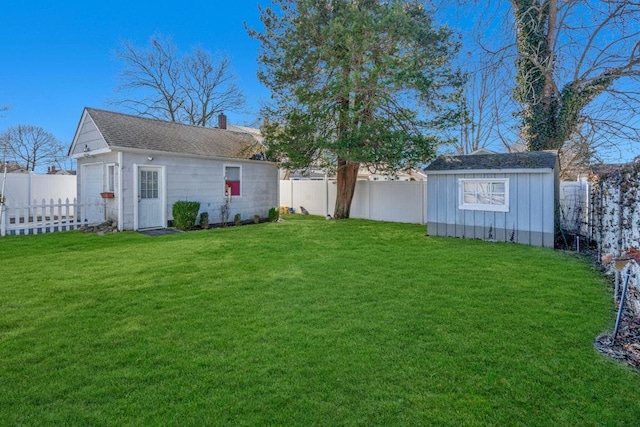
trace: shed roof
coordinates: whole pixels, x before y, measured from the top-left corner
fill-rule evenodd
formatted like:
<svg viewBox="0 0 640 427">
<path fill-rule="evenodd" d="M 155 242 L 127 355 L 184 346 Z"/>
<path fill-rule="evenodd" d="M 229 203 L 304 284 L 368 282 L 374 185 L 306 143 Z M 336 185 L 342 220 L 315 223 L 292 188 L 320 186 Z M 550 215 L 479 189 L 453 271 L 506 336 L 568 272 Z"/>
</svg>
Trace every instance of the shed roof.
<svg viewBox="0 0 640 427">
<path fill-rule="evenodd" d="M 264 147 L 249 133 L 169 122 L 91 108 L 85 108 L 86 112 L 94 122 L 108 145 L 113 147 L 207 156 L 212 157 L 254 159 L 263 157 Z"/>
<path fill-rule="evenodd" d="M 456 156 L 442 156 L 433 161 L 430 165 L 425 168 L 427 172 L 431 171 L 466 170 L 519 169 L 554 169 L 557 164 L 557 151 L 537 151 L 535 152 L 527 152 L 492 154 L 480 154 Z"/>
</svg>

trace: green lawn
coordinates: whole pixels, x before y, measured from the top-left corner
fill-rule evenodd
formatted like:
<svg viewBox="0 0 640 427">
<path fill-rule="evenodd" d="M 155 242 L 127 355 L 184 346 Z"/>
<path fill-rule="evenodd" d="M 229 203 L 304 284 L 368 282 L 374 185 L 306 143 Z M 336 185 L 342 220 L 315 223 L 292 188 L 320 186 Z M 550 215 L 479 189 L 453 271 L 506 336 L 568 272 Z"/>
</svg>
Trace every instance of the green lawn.
<svg viewBox="0 0 640 427">
<path fill-rule="evenodd" d="M 570 254 L 526 246 L 424 236 L 423 226 L 354 220 L 333 221 L 293 216 L 283 222 L 152 237 L 130 232 L 101 236 L 71 232 L 40 236 L 4 237 L 0 241 L 0 425 L 142 425 L 456 425 L 580 425 L 638 425 L 640 418 L 640 374 L 595 352 L 592 339 L 613 326 L 613 307 L 607 282 L 589 263 Z"/>
</svg>

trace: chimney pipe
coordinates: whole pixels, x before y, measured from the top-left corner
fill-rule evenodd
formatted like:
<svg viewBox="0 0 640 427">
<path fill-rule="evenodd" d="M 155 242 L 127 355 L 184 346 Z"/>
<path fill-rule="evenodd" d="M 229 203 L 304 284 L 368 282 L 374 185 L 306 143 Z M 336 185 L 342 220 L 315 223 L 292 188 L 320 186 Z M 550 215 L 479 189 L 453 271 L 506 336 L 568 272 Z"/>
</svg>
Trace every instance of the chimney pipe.
<svg viewBox="0 0 640 427">
<path fill-rule="evenodd" d="M 218 116 L 218 128 L 221 129 L 227 129 L 227 118 L 225 114 L 224 113 L 220 113 Z"/>
</svg>

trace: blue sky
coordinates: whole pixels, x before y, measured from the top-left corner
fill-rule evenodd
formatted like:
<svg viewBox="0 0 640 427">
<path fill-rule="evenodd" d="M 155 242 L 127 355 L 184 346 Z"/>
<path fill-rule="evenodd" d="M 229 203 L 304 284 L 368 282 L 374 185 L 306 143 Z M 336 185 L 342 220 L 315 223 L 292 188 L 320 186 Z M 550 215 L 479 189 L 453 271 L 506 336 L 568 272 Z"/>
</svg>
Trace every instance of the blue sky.
<svg viewBox="0 0 640 427">
<path fill-rule="evenodd" d="M 9 106 L 11 110 L 0 113 L 0 131 L 19 124 L 29 124 L 39 126 L 52 133 L 64 144 L 70 144 L 84 106 L 116 110 L 107 101 L 114 98 L 118 74 L 122 67 L 113 54 L 123 40 L 129 40 L 140 46 L 146 45 L 150 36 L 156 32 L 171 36 L 181 51 L 186 51 L 193 45 L 200 45 L 209 50 L 226 52 L 231 59 L 238 83 L 247 97 L 246 113 L 229 113 L 229 122 L 236 124 L 252 124 L 257 119 L 261 100 L 269 97 L 269 91 L 260 84 L 256 76 L 258 43 L 247 36 L 243 23 L 260 28 L 259 14 L 256 0 L 199 0 L 184 2 L 110 0 L 104 2 L 46 1 L 7 1 L 0 6 L 0 106 Z"/>
<path fill-rule="evenodd" d="M 10 111 L 0 112 L 0 132 L 11 126 L 26 124 L 39 126 L 52 133 L 65 145 L 70 145 L 84 106 L 114 110 L 118 107 L 109 104 L 108 100 L 116 98 L 117 76 L 123 65 L 114 58 L 113 51 L 119 48 L 121 41 L 127 40 L 138 46 L 146 46 L 150 36 L 157 33 L 170 36 L 181 51 L 187 51 L 192 45 L 200 45 L 214 52 L 219 51 L 226 53 L 231 59 L 238 83 L 248 100 L 242 113 L 228 112 L 229 122 L 234 124 L 258 126 L 260 103 L 269 99 L 269 92 L 256 78 L 258 42 L 249 37 L 244 28 L 244 22 L 261 29 L 258 4 L 269 4 L 270 0 L 194 0 L 182 3 L 165 1 L 113 0 L 101 2 L 52 1 L 38 0 L 6 0 L 0 4 L 0 107 L 9 105 Z M 453 9 L 451 17 L 454 27 L 477 20 L 477 9 Z M 626 148 L 611 151 L 609 161 L 631 160 L 637 150 Z M 505 150 L 500 144 L 493 141 L 489 148 L 499 151 Z"/>
</svg>

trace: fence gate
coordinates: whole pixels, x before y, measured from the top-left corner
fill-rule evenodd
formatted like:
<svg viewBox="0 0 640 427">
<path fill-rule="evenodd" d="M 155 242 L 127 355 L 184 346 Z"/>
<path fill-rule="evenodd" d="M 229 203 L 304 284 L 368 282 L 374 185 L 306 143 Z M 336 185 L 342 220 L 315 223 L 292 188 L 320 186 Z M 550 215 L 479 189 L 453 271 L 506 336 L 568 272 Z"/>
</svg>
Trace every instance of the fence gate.
<svg viewBox="0 0 640 427">
<path fill-rule="evenodd" d="M 591 239 L 589 225 L 589 217 L 590 183 L 585 180 L 573 182 L 569 181 L 564 181 L 560 183 L 559 205 L 560 211 L 560 225 L 563 232 Z"/>
</svg>

